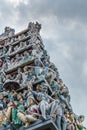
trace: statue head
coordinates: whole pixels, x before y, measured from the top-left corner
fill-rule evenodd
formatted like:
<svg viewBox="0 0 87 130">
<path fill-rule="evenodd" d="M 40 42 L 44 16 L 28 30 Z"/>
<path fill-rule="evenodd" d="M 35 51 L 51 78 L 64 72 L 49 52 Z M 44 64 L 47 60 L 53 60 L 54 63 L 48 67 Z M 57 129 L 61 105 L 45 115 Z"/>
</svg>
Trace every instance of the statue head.
<svg viewBox="0 0 87 130">
<path fill-rule="evenodd" d="M 4 97 L 2 93 L 0 93 L 0 100 L 3 100 Z"/>
<path fill-rule="evenodd" d="M 29 107 L 30 106 L 31 106 L 35 104 L 36 104 L 36 102 L 33 96 L 31 94 L 28 98 Z"/>
<path fill-rule="evenodd" d="M 85 118 L 84 115 L 80 115 L 78 118 L 78 121 L 82 123 L 83 122 Z"/>
</svg>

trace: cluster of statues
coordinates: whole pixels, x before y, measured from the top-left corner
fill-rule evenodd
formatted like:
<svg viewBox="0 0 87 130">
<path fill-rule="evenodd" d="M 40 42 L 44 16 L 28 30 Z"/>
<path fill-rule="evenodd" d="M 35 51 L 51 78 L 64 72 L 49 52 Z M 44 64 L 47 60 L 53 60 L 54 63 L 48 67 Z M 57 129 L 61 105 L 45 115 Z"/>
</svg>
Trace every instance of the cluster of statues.
<svg viewBox="0 0 87 130">
<path fill-rule="evenodd" d="M 23 43 L 23 44 L 19 42 L 22 47 L 18 46 L 18 48 L 14 49 L 16 52 L 20 47 L 20 51 L 24 47 L 29 44 L 33 44 L 32 45 L 31 49 L 26 49 L 20 53 L 16 53 L 15 55 L 11 57 L 5 56 L 5 58 L 4 59 L 0 58 L 0 62 L 4 62 L 1 64 L 0 71 L 0 130 L 5 130 L 9 129 L 16 130 L 22 130 L 22 129 L 30 127 L 32 125 L 37 123 L 46 121 L 48 119 L 52 120 L 55 124 L 56 128 L 59 130 L 81 130 L 86 129 L 83 125 L 84 117 L 83 115 L 77 116 L 73 111 L 72 107 L 70 103 L 70 95 L 68 87 L 65 85 L 59 75 L 58 70 L 55 65 L 51 62 L 50 61 L 50 57 L 45 49 L 43 44 L 39 33 L 41 28 L 41 26 L 37 21 L 34 25 L 34 23 L 30 22 L 28 26 L 29 31 L 27 32 L 30 37 L 30 38 Z M 14 71 L 7 73 L 8 68 L 14 68 L 15 66 L 19 66 Z M 33 64 L 31 65 L 25 61 L 33 59 Z M 25 37 L 28 35 L 21 34 L 21 36 Z M 9 44 L 9 48 L 14 45 Z M 21 37 L 19 35 L 19 40 L 20 42 Z M 10 51 L 10 55 L 12 52 L 14 51 Z M 26 64 L 22 65 L 20 65 L 24 63 Z M 38 40 L 37 42 L 37 38 L 38 36 Z"/>
<path fill-rule="evenodd" d="M 15 30 L 14 29 L 9 27 L 5 27 L 4 31 L 5 32 L 1 34 L 0 37 L 0 41 L 4 40 L 2 39 L 7 39 L 9 37 L 13 37 L 15 34 Z"/>
<path fill-rule="evenodd" d="M 37 25 L 34 30 L 35 32 L 35 34 L 32 30 L 28 29 L 30 30 L 28 31 L 24 34 L 19 35 L 18 37 L 14 37 L 14 36 L 11 38 L 6 39 L 5 44 L 4 42 L 4 46 L 1 46 L 0 49 L 0 56 L 8 55 L 6 56 L 8 56 L 12 53 L 20 50 L 28 46 L 36 44 L 40 44 L 41 42 L 41 38 L 39 34 L 39 33 L 36 33 L 36 30 L 35 31 L 36 27 L 39 32 L 39 29 L 37 27 Z M 25 39 L 28 38 L 27 40 Z M 16 44 L 13 44 L 14 43 Z"/>
</svg>

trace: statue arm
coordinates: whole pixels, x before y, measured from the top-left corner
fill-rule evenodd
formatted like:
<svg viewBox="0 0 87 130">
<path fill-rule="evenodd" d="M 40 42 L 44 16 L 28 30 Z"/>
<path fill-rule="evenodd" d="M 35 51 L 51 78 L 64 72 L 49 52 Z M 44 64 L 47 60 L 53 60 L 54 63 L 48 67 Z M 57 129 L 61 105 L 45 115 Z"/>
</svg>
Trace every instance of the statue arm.
<svg viewBox="0 0 87 130">
<path fill-rule="evenodd" d="M 7 120 L 10 120 L 11 114 L 11 107 L 8 107 L 6 114 Z"/>
<path fill-rule="evenodd" d="M 87 128 L 85 127 L 77 121 L 77 123 L 76 121 L 77 127 L 83 128 L 83 129 L 87 130 Z"/>
</svg>

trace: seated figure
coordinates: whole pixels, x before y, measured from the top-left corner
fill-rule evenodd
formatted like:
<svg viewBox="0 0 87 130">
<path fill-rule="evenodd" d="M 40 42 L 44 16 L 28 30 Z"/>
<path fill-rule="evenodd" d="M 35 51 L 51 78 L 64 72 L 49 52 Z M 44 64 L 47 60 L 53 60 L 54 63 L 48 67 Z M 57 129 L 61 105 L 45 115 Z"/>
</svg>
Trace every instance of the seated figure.
<svg viewBox="0 0 87 130">
<path fill-rule="evenodd" d="M 47 112 L 48 114 L 48 115 L 53 116 L 53 115 L 55 112 L 56 107 L 56 103 L 53 98 L 50 97 L 47 93 L 47 87 L 42 87 L 42 92 L 31 91 L 31 92 L 35 98 L 39 103 L 39 107 L 43 118 L 46 119 L 47 117 Z"/>
<path fill-rule="evenodd" d="M 27 100 L 28 104 L 28 107 L 25 113 L 24 113 L 20 111 L 18 112 L 18 116 L 20 120 L 24 123 L 26 127 L 30 126 L 32 123 L 36 122 L 40 113 L 39 110 L 39 108 L 33 96 L 31 95 L 30 94 Z"/>
</svg>

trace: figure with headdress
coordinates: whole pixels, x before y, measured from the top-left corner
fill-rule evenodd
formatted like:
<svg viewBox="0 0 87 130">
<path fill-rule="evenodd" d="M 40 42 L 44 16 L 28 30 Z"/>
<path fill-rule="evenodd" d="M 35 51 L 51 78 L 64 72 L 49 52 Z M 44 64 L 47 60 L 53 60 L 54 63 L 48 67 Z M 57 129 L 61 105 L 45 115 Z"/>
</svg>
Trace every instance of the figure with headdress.
<svg viewBox="0 0 87 130">
<path fill-rule="evenodd" d="M 37 103 L 32 94 L 30 94 L 27 99 L 27 107 L 28 105 L 26 112 L 24 113 L 20 111 L 18 112 L 18 116 L 23 123 L 24 123 L 26 127 L 31 125 L 33 123 L 37 121 L 40 113 L 39 111 L 39 107 L 38 107 Z"/>
</svg>

